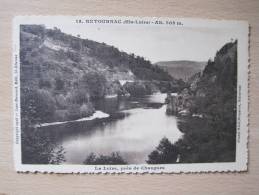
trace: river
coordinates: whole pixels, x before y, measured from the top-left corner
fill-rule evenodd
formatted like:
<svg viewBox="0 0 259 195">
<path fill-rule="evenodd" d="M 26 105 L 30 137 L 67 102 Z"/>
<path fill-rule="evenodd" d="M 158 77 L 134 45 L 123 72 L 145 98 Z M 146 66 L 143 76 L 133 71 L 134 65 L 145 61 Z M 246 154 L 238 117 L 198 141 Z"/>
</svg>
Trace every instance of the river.
<svg viewBox="0 0 259 195">
<path fill-rule="evenodd" d="M 92 152 L 96 154 L 109 155 L 113 152 L 117 152 L 130 164 L 138 164 L 145 163 L 150 153 L 156 148 L 163 137 L 167 137 L 172 142 L 177 141 L 182 135 L 177 126 L 177 118 L 174 116 L 170 116 L 166 115 L 166 106 L 164 103 L 166 94 L 156 93 L 158 94 L 149 95 L 139 98 L 123 98 L 125 99 L 110 98 L 96 102 L 96 108 L 108 114 L 118 113 L 125 113 L 125 117 L 120 119 L 112 120 L 100 120 L 76 122 L 60 125 L 42 127 L 42 129 L 50 136 L 54 137 L 58 146 L 63 146 L 65 153 L 65 164 L 82 164 L 88 155 Z"/>
</svg>

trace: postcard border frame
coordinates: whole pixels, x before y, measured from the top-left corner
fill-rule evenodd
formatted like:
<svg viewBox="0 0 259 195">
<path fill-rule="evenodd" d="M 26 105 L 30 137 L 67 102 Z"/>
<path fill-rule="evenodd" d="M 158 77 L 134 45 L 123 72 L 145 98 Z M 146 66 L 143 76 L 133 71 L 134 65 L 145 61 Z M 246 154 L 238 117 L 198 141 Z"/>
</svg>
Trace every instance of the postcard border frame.
<svg viewBox="0 0 259 195">
<path fill-rule="evenodd" d="M 248 165 L 248 107 L 249 103 L 248 99 L 249 95 L 248 77 L 249 69 L 249 24 L 245 21 L 215 20 L 188 18 L 176 18 L 154 17 L 138 17 L 112 16 L 16 16 L 13 20 L 13 53 L 12 57 L 13 61 L 12 65 L 13 81 L 13 123 L 14 127 L 13 142 L 13 150 L 15 169 L 18 172 L 66 173 L 149 173 L 190 173 L 213 172 L 234 172 L 247 171 Z M 150 165 L 144 164 L 132 165 L 26 165 L 21 163 L 21 139 L 20 135 L 21 129 L 20 125 L 21 121 L 20 116 L 20 82 L 19 39 L 19 24 L 30 24 L 31 21 L 38 21 L 42 19 L 47 20 L 48 17 L 59 19 L 73 20 L 77 18 L 94 18 L 98 19 L 102 18 L 107 19 L 136 19 L 159 20 L 165 21 L 169 19 L 179 20 L 184 22 L 195 23 L 199 22 L 204 25 L 211 23 L 228 26 L 229 25 L 240 27 L 242 36 L 238 39 L 238 66 L 237 97 L 237 131 L 236 154 L 236 162 L 224 163 L 202 163 L 180 164 Z M 158 169 L 158 167 L 164 167 L 164 169 Z M 135 167 L 139 167 L 139 169 L 135 169 Z M 121 168 L 124 168 L 122 172 Z"/>
</svg>

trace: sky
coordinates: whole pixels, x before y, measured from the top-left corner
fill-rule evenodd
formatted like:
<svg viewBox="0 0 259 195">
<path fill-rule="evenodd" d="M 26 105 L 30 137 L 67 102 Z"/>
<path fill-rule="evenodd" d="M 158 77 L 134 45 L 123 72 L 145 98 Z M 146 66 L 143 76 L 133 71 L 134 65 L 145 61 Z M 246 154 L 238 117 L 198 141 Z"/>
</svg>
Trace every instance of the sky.
<svg viewBox="0 0 259 195">
<path fill-rule="evenodd" d="M 64 24 L 60 25 L 54 25 L 63 32 L 75 36 L 80 35 L 81 38 L 85 38 L 99 42 L 103 42 L 109 45 L 112 45 L 118 48 L 119 50 L 141 56 L 153 63 L 160 61 L 193 60 L 194 61 L 208 61 L 209 58 L 213 59 L 217 51 L 226 43 L 236 38 L 234 32 L 228 29 L 218 28 L 195 28 L 191 27 L 177 28 L 161 26 L 143 25 L 123 25 L 101 24 L 75 25 Z M 46 25 L 47 28 L 52 28 L 55 26 Z"/>
</svg>

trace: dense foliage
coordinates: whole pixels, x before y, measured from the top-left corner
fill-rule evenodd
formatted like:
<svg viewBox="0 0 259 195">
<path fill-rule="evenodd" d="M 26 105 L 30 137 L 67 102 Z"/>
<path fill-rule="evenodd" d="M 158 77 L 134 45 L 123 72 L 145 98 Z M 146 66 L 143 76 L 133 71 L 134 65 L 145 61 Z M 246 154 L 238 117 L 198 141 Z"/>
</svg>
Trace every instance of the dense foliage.
<svg viewBox="0 0 259 195">
<path fill-rule="evenodd" d="M 43 132 L 36 129 L 27 127 L 27 129 L 22 132 L 22 163 L 25 164 L 59 164 L 65 161 L 64 152 L 65 154 L 63 147 L 61 146 L 57 146 L 57 145 L 52 137 L 44 134 Z"/>
<path fill-rule="evenodd" d="M 103 155 L 97 156 L 93 153 L 87 156 L 86 161 L 85 159 L 84 164 L 95 165 L 120 165 L 127 164 L 127 162 L 122 158 L 118 152 L 114 152 L 110 154 L 112 155 Z"/>
<path fill-rule="evenodd" d="M 20 25 L 20 31 L 21 95 L 22 150 L 24 163 L 58 163 L 62 161 L 62 149 L 59 151 L 54 151 L 55 146 L 52 141 L 39 132 L 36 125 L 48 122 L 65 121 L 73 120 L 90 116 L 95 112 L 95 101 L 103 98 L 108 95 L 113 95 L 124 96 L 129 95 L 136 96 L 150 94 L 155 91 L 174 91 L 180 89 L 185 84 L 180 81 L 174 79 L 165 71 L 142 57 L 120 51 L 116 48 L 105 44 L 82 38 L 66 34 L 56 28 L 52 29 L 48 29 L 41 25 Z M 125 164 L 118 154 L 113 154 L 109 156 L 94 157 L 94 161 L 99 162 L 108 161 Z M 123 86 L 120 81 L 122 80 L 130 80 Z"/>
<path fill-rule="evenodd" d="M 21 123 L 22 156 L 22 163 L 27 164 L 58 164 L 64 161 L 64 149 L 61 147 L 56 145 L 54 138 L 45 134 L 41 131 L 37 129 L 34 125 L 46 120 L 46 121 L 50 120 L 54 113 L 54 101 L 51 97 L 47 91 L 39 90 L 37 91 L 29 89 L 23 89 L 21 100 L 21 114 L 22 118 Z"/>
<path fill-rule="evenodd" d="M 176 91 L 180 89 L 184 86 L 183 82 L 173 79 L 169 74 L 162 69 L 141 57 L 123 52 L 112 46 L 86 39 L 83 39 L 63 33 L 58 28 L 48 29 L 40 25 L 21 25 L 20 41 L 21 81 L 21 93 L 24 93 L 28 88 L 32 90 L 31 95 L 23 94 L 22 98 L 26 96 L 22 101 L 28 101 L 24 103 L 28 105 L 30 101 L 35 101 L 35 106 L 37 106 L 37 114 L 41 116 L 39 122 L 46 122 L 71 120 L 92 115 L 95 111 L 94 105 L 93 101 L 103 98 L 107 95 L 116 95 L 120 96 L 129 95 L 146 95 L 158 90 L 163 91 Z M 119 80 L 131 80 L 123 87 Z M 46 112 L 41 108 L 48 108 Z M 26 106 L 23 108 L 26 113 Z"/>
<path fill-rule="evenodd" d="M 164 137 L 160 142 L 156 149 L 149 154 L 148 159 L 146 162 L 149 164 L 166 164 L 175 163 L 177 159 L 178 152 L 177 151 L 177 147 L 172 144 L 168 139 L 169 138 Z"/>
<path fill-rule="evenodd" d="M 217 53 L 214 61 L 209 60 L 208 65 L 206 66 L 194 92 L 198 93 L 194 97 L 194 102 L 191 108 L 196 113 L 202 114 L 204 118 L 203 126 L 199 125 L 194 125 L 193 119 L 188 120 L 185 122 L 193 127 L 188 130 L 184 127 L 185 134 L 184 139 L 177 143 L 183 155 L 182 154 L 181 162 L 209 162 L 222 161 L 226 162 L 231 161 L 235 161 L 236 137 L 236 117 L 237 71 L 237 40 L 233 43 L 228 43 L 221 48 Z M 187 143 L 187 139 L 192 138 L 192 142 Z M 197 124 L 203 119 L 196 119 Z M 200 94 L 204 94 L 201 97 Z"/>
<path fill-rule="evenodd" d="M 172 97 L 168 99 L 170 106 L 172 106 L 178 110 L 187 110 L 190 116 L 179 116 L 179 128 L 184 134 L 183 138 L 178 141 L 174 144 L 180 157 L 179 162 L 185 163 L 218 162 L 231 162 L 235 161 L 236 140 L 236 126 L 237 72 L 237 41 L 225 44 L 217 53 L 213 61 L 209 60 L 202 74 L 195 75 L 190 86 L 182 91 L 177 97 Z M 152 154 L 151 157 L 154 158 L 156 149 Z M 166 149 L 170 150 L 169 144 Z M 193 115 L 200 116 L 195 118 Z M 150 158 L 147 162 L 150 162 Z"/>
</svg>

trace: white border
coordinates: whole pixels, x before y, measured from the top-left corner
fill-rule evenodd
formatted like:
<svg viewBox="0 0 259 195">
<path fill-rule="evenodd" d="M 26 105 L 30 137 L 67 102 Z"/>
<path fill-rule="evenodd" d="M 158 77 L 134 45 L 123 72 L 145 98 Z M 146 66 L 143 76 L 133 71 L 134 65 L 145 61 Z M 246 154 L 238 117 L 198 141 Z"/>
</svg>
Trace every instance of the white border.
<svg viewBox="0 0 259 195">
<path fill-rule="evenodd" d="M 243 21 L 210 20 L 204 19 L 171 18 L 131 17 L 123 17 L 115 16 L 111 17 L 103 16 L 18 16 L 13 19 L 13 101 L 14 115 L 13 119 L 14 129 L 14 138 L 13 136 L 14 152 L 15 170 L 21 172 L 43 172 L 66 173 L 174 173 L 205 172 L 220 172 L 247 171 L 247 166 L 248 151 L 247 147 L 248 127 L 248 57 L 248 48 L 249 26 L 247 22 Z M 169 20 L 172 21 L 179 21 L 183 23 L 185 27 L 193 27 L 197 28 L 201 27 L 212 28 L 224 28 L 238 32 L 238 72 L 237 95 L 237 131 L 236 154 L 236 162 L 224 163 L 201 163 L 154 165 L 146 165 L 148 164 L 136 165 L 26 165 L 21 163 L 21 140 L 20 133 L 21 129 L 20 124 L 20 75 L 19 46 L 20 33 L 19 24 L 43 24 L 49 21 L 62 21 L 61 23 L 71 23 L 78 19 L 100 19 L 135 20 L 142 20 L 155 21 L 159 20 L 164 22 Z"/>
</svg>

